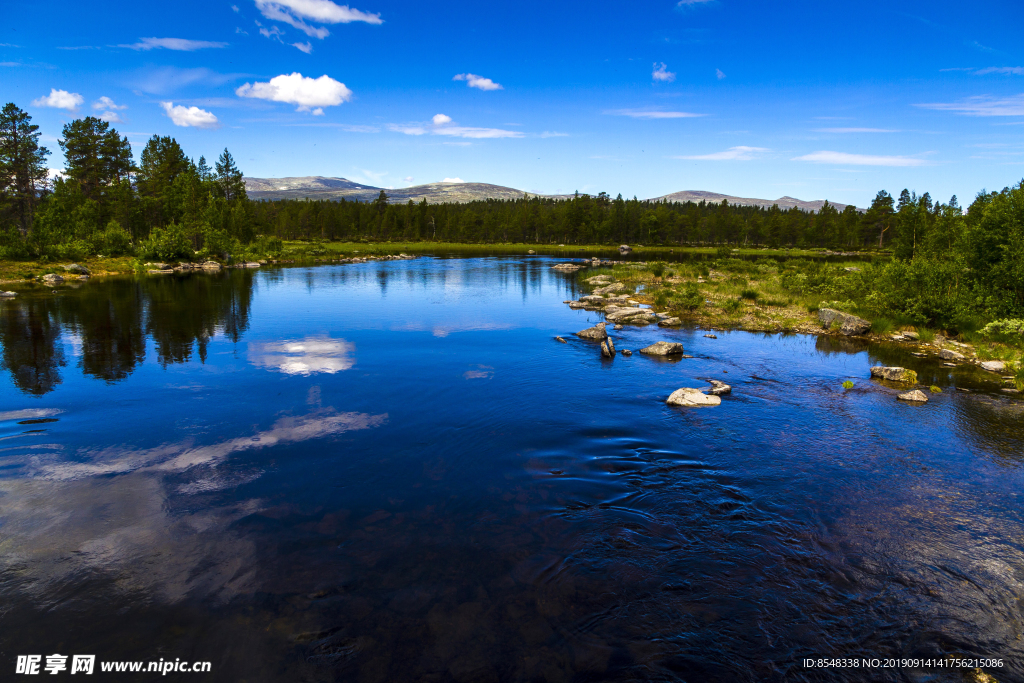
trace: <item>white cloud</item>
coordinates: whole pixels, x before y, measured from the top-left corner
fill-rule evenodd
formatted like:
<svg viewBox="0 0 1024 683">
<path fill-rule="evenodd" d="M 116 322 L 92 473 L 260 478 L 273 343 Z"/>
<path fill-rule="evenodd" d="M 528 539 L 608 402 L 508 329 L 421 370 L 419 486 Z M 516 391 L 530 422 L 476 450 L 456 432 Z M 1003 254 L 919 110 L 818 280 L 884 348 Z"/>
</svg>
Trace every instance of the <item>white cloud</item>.
<svg viewBox="0 0 1024 683">
<path fill-rule="evenodd" d="M 927 103 L 914 105 L 922 108 L 945 111 L 951 111 L 972 116 L 1024 116 L 1024 94 L 999 99 L 986 95 L 970 97 L 955 103 Z"/>
<path fill-rule="evenodd" d="M 500 84 L 496 83 L 490 79 L 470 73 L 454 75 L 453 80 L 467 82 L 468 87 L 477 88 L 484 91 L 499 90 L 504 88 Z"/>
<path fill-rule="evenodd" d="M 675 81 L 676 73 L 667 71 L 667 65 L 664 63 L 654 63 L 652 74 L 653 81 L 671 82 Z"/>
<path fill-rule="evenodd" d="M 403 178 L 403 182 L 408 183 L 412 183 L 414 179 L 412 176 L 408 176 L 408 177 Z"/>
<path fill-rule="evenodd" d="M 131 44 L 126 44 L 116 46 L 130 49 L 147 51 L 153 49 L 167 49 L 177 51 L 194 51 L 207 48 L 225 48 L 229 43 L 185 39 L 177 38 L 152 38 L 141 38 L 139 43 Z"/>
<path fill-rule="evenodd" d="M 849 133 L 893 133 L 900 132 L 899 130 L 891 129 L 868 128 L 850 127 L 845 128 L 824 128 L 814 129 L 815 132 L 832 133 L 844 134 Z"/>
<path fill-rule="evenodd" d="M 311 54 L 313 50 L 312 44 L 308 41 L 304 43 L 297 42 L 290 44 L 294 47 L 307 54 Z"/>
<path fill-rule="evenodd" d="M 704 114 L 675 111 L 632 109 L 621 109 L 617 110 L 610 110 L 603 113 L 611 115 L 626 116 L 634 118 L 647 119 L 667 119 L 702 117 Z"/>
<path fill-rule="evenodd" d="M 283 74 L 273 78 L 268 82 L 246 83 L 235 90 L 236 94 L 240 97 L 261 99 L 297 105 L 297 111 L 311 111 L 315 115 L 323 115 L 322 107 L 339 105 L 350 100 L 353 92 L 342 83 L 324 75 L 317 79 L 302 76 L 298 71 L 288 75 Z"/>
<path fill-rule="evenodd" d="M 84 102 L 84 98 L 79 94 L 57 89 L 51 89 L 50 95 L 38 98 L 32 101 L 33 106 L 47 107 L 63 109 L 73 113 Z"/>
<path fill-rule="evenodd" d="M 279 27 L 275 26 L 269 29 L 265 27 L 261 27 L 258 32 L 265 37 L 278 40 L 278 41 L 283 43 L 279 37 L 285 34 Z"/>
<path fill-rule="evenodd" d="M 123 123 L 124 121 L 117 112 L 111 111 L 106 111 L 99 115 L 99 119 L 106 122 L 111 123 Z"/>
<path fill-rule="evenodd" d="M 890 167 L 913 167 L 929 165 L 928 161 L 918 158 L 899 156 L 886 156 L 854 154 L 830 151 L 819 151 L 793 158 L 795 160 L 843 165 L 883 166 Z"/>
<path fill-rule="evenodd" d="M 545 131 L 540 134 L 540 138 L 563 137 L 567 137 L 570 135 L 567 133 L 551 131 Z"/>
<path fill-rule="evenodd" d="M 175 106 L 172 102 L 161 102 L 160 105 L 165 110 L 166 114 L 176 126 L 187 127 L 193 127 L 205 129 L 214 129 L 219 127 L 219 122 L 216 116 L 210 112 L 194 106 L 190 107 L 186 107 L 182 105 Z"/>
<path fill-rule="evenodd" d="M 440 182 L 445 183 L 464 183 L 465 181 L 460 178 L 457 177 L 451 178 L 446 177 Z"/>
<path fill-rule="evenodd" d="M 677 6 L 682 7 L 696 6 L 702 4 L 712 1 L 713 0 L 680 0 L 677 2 Z"/>
<path fill-rule="evenodd" d="M 118 105 L 110 98 L 106 96 L 102 96 L 97 100 L 93 102 L 92 107 L 95 110 L 124 110 L 128 108 L 127 105 Z"/>
<path fill-rule="evenodd" d="M 715 72 L 718 80 L 721 80 L 726 78 L 726 74 L 719 69 L 716 68 Z"/>
<path fill-rule="evenodd" d="M 522 132 L 502 129 L 451 125 L 453 121 L 451 117 L 443 114 L 437 114 L 432 119 L 432 123 L 389 124 L 388 128 L 393 131 L 409 135 L 423 135 L 427 134 L 454 137 L 477 139 L 508 138 L 520 138 L 525 136 Z"/>
<path fill-rule="evenodd" d="M 759 154 L 770 150 L 766 148 L 743 146 L 736 146 L 724 151 L 705 155 L 677 156 L 672 158 L 694 160 L 739 160 L 743 161 L 755 159 Z"/>
<path fill-rule="evenodd" d="M 338 5 L 328 0 L 255 0 L 256 7 L 268 19 L 284 22 L 304 32 L 308 35 L 320 39 L 326 38 L 330 33 L 326 28 L 310 26 L 301 19 L 305 19 L 319 23 L 341 23 L 362 22 L 378 25 L 383 23 L 379 13 L 375 14 L 364 12 L 345 5 Z"/>
<path fill-rule="evenodd" d="M 975 75 L 999 74 L 1006 75 L 1024 75 L 1024 67 L 988 67 L 974 71 Z"/>
</svg>

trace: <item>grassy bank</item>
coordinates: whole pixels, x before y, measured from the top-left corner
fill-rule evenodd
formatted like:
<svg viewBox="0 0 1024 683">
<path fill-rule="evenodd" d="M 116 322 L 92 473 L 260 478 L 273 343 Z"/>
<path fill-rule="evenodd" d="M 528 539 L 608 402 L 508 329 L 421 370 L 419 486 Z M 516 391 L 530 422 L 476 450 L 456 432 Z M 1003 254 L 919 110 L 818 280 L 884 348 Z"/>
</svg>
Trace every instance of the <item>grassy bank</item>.
<svg viewBox="0 0 1024 683">
<path fill-rule="evenodd" d="M 584 288 L 592 291 L 601 284 L 586 284 L 588 279 L 598 275 L 605 275 L 627 286 L 627 291 L 639 291 L 630 297 L 689 323 L 710 329 L 734 329 L 765 332 L 838 333 L 822 329 L 816 313 L 823 307 L 833 308 L 867 319 L 872 325 L 867 337 L 876 341 L 889 341 L 896 335 L 911 332 L 936 351 L 946 348 L 961 353 L 974 361 L 1001 360 L 1008 364 L 1007 374 L 1015 374 L 1018 387 L 1024 389 L 1024 335 L 1017 326 L 981 320 L 974 329 L 950 330 L 929 328 L 906 316 L 880 314 L 872 304 L 878 300 L 869 284 L 880 265 L 856 261 L 823 263 L 798 258 L 779 261 L 771 259 L 746 260 L 726 258 L 708 262 L 670 263 L 653 261 L 580 270 L 577 275 Z"/>
</svg>

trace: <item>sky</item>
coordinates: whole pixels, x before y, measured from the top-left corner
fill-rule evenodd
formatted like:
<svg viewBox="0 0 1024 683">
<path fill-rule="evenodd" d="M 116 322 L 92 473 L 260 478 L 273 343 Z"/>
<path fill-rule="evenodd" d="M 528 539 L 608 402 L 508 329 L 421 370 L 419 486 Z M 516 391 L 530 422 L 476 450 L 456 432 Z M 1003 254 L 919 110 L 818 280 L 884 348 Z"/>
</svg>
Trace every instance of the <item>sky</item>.
<svg viewBox="0 0 1024 683">
<path fill-rule="evenodd" d="M 1024 179 L 1024 2 L 772 2 L 741 0 L 672 0 L 620 2 L 415 3 L 392 0 L 356 0 L 349 6 L 327 0 L 237 0 L 57 3 L 35 6 L 47 16 L 0 25 L 0 99 L 25 109 L 40 127 L 54 170 L 64 166 L 58 143 L 64 124 L 87 115 L 101 117 L 130 139 L 136 158 L 151 135 L 174 136 L 189 156 L 212 161 L 227 147 L 247 177 L 330 176 L 390 188 L 445 181 L 487 182 L 542 194 L 583 193 L 649 198 L 681 190 L 704 190 L 745 197 L 819 199 L 865 207 L 881 188 L 897 195 L 904 187 L 946 202 L 954 194 L 966 205 L 980 190 L 999 190 Z"/>
</svg>

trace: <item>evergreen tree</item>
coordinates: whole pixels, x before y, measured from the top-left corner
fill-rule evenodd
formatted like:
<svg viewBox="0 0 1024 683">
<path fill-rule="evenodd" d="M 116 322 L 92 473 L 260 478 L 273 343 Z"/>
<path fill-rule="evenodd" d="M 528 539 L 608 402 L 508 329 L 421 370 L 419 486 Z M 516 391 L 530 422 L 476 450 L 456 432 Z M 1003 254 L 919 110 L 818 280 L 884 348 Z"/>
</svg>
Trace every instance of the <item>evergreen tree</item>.
<svg viewBox="0 0 1024 683">
<path fill-rule="evenodd" d="M 0 222 L 14 221 L 23 237 L 27 234 L 32 224 L 35 207 L 45 186 L 47 171 L 45 163 L 49 150 L 38 145 L 38 126 L 31 124 L 31 117 L 12 103 L 8 103 L 0 112 Z"/>
<path fill-rule="evenodd" d="M 217 181 L 224 196 L 229 202 L 238 199 L 245 200 L 247 196 L 242 172 L 238 169 L 230 152 L 225 148 L 215 165 Z"/>
</svg>

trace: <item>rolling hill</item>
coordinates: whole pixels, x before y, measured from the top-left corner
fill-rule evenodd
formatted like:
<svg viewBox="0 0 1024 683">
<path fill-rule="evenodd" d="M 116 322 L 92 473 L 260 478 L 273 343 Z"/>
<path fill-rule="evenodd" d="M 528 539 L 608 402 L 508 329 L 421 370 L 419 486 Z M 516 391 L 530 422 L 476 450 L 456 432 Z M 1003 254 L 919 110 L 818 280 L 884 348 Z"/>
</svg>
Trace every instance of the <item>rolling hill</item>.
<svg viewBox="0 0 1024 683">
<path fill-rule="evenodd" d="M 277 178 L 245 178 L 247 192 L 250 198 L 258 200 L 292 199 L 372 201 L 377 198 L 382 188 L 361 184 L 342 178 L 309 176 Z M 385 190 L 391 203 L 418 202 L 425 198 L 428 203 L 465 202 L 486 199 L 520 199 L 527 193 L 513 188 L 485 183 L 446 183 L 442 182 Z M 786 196 L 775 200 L 738 197 L 705 191 L 690 190 L 673 193 L 650 199 L 654 201 L 686 202 L 690 201 L 716 203 L 727 200 L 730 204 L 769 207 L 777 203 L 781 209 L 796 207 L 806 211 L 817 211 L 823 206 L 824 200 L 805 201 Z M 565 198 L 571 195 L 540 195 L 547 197 Z M 837 210 L 842 211 L 846 205 L 833 203 Z"/>
</svg>

